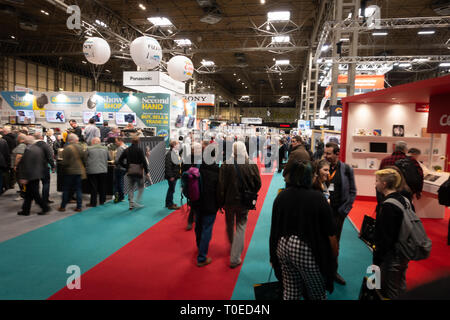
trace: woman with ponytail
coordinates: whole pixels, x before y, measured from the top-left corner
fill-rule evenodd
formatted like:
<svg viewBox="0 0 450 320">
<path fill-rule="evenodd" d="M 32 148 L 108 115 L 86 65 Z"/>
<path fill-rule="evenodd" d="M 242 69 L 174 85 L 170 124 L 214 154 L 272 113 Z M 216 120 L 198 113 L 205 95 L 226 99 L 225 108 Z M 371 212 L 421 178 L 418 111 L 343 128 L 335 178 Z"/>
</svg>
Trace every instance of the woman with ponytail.
<svg viewBox="0 0 450 320">
<path fill-rule="evenodd" d="M 279 193 L 273 204 L 273 208 L 270 241 L 270 259 L 276 275 L 283 285 L 283 300 L 298 300 L 302 298 L 309 300 L 323 300 L 327 298 L 326 291 L 333 292 L 334 276 L 336 272 L 336 258 L 338 254 L 338 246 L 335 234 L 335 226 L 331 208 L 322 193 L 312 188 L 313 171 L 310 161 L 298 160 L 293 162 L 289 174 L 289 187 Z"/>
<path fill-rule="evenodd" d="M 404 180 L 400 173 L 394 168 L 387 168 L 376 172 L 376 189 L 383 195 L 385 200 L 379 207 L 377 211 L 374 242 L 375 248 L 373 252 L 373 264 L 380 267 L 381 275 L 381 293 L 383 297 L 391 299 L 395 298 L 406 291 L 406 272 L 408 265 L 408 260 L 401 256 L 394 247 L 398 241 L 400 230 L 403 220 L 403 211 L 395 205 L 385 201 L 389 199 L 395 199 L 401 203 L 405 208 L 409 200 L 401 194 L 404 186 Z"/>
</svg>

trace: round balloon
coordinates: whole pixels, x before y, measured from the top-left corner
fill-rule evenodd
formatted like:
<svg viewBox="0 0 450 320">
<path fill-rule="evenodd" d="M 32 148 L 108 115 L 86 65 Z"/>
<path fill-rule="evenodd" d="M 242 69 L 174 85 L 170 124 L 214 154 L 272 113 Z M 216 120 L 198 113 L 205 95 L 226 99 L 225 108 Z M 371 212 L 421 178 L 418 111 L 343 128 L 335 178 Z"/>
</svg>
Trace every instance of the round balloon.
<svg viewBox="0 0 450 320">
<path fill-rule="evenodd" d="M 83 51 L 87 60 L 91 63 L 99 65 L 103 65 L 109 60 L 111 53 L 110 47 L 108 43 L 103 38 L 93 37 L 86 40 L 83 45 Z"/>
<path fill-rule="evenodd" d="M 167 65 L 167 69 L 170 76 L 174 79 L 180 81 L 186 81 L 192 78 L 194 70 L 194 67 L 192 61 L 188 58 L 184 56 L 173 56 L 169 61 Z"/>
<path fill-rule="evenodd" d="M 156 39 L 147 36 L 143 36 L 136 39 L 131 43 L 130 48 L 130 53 L 133 60 L 135 64 L 141 68 L 146 69 L 153 69 L 159 66 L 162 56 L 162 50 L 160 45 Z"/>
</svg>

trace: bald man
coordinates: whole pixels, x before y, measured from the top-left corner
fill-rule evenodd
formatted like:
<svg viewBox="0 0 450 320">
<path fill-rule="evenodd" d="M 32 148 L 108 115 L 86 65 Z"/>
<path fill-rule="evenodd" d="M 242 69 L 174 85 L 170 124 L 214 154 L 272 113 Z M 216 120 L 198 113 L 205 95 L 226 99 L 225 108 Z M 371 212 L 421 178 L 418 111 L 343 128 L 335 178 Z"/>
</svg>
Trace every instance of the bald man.
<svg viewBox="0 0 450 320">
<path fill-rule="evenodd" d="M 87 173 L 88 180 L 90 188 L 90 202 L 87 207 L 97 207 L 97 196 L 99 196 L 99 201 L 100 205 L 104 204 L 106 200 L 106 190 L 109 154 L 108 149 L 106 146 L 101 145 L 101 141 L 99 137 L 94 137 L 91 141 L 91 145 L 87 149 L 86 169 Z"/>
</svg>

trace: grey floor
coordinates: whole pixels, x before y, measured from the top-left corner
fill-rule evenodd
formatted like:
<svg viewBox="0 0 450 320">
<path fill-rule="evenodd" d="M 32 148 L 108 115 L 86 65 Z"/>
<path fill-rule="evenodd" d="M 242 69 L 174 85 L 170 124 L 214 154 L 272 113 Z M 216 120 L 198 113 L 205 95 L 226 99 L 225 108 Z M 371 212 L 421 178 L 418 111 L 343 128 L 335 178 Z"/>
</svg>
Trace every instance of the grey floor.
<svg viewBox="0 0 450 320">
<path fill-rule="evenodd" d="M 75 204 L 67 204 L 65 213 L 57 211 L 61 203 L 62 193 L 56 191 L 56 174 L 52 174 L 51 176 L 50 199 L 56 202 L 51 205 L 52 210 L 46 215 L 41 216 L 41 215 L 36 214 L 41 211 L 39 206 L 33 202 L 30 216 L 20 216 L 16 214 L 21 210 L 21 208 L 23 201 L 14 200 L 18 197 L 18 187 L 9 190 L 2 195 L 0 195 L 0 243 L 49 224 L 77 213 L 74 210 L 76 206 Z M 89 195 L 83 194 L 83 210 L 85 210 L 86 206 L 89 202 Z M 110 195 L 107 200 L 111 199 Z"/>
</svg>

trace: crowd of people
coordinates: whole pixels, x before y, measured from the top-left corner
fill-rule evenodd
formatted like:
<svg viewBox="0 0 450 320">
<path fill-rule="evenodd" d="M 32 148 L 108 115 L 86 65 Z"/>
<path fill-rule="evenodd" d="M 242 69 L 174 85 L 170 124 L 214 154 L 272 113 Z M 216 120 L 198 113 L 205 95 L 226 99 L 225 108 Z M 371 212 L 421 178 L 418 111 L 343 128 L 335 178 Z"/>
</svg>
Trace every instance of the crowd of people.
<svg viewBox="0 0 450 320">
<path fill-rule="evenodd" d="M 242 255 L 249 210 L 253 210 L 261 185 L 261 176 L 258 161 L 266 168 L 274 168 L 284 176 L 285 186 L 273 202 L 272 219 L 269 239 L 270 261 L 277 277 L 283 285 L 283 299 L 326 299 L 326 292 L 333 292 L 335 282 L 343 286 L 347 283 L 338 272 L 341 234 L 345 220 L 353 206 L 357 192 L 352 166 L 340 161 L 340 147 L 336 142 L 320 143 L 313 154 L 310 149 L 311 142 L 299 135 L 237 137 L 233 136 L 198 139 L 191 134 L 171 142 L 165 158 L 165 178 L 169 184 L 164 204 L 170 211 L 181 208 L 174 202 L 177 181 L 181 180 L 182 194 L 186 197 L 189 211 L 186 229 L 190 231 L 195 223 L 195 234 L 198 253 L 196 260 L 197 266 L 203 267 L 213 262 L 208 252 L 217 212 L 225 213 L 227 237 L 230 243 L 229 268 L 237 268 L 242 262 Z M 106 200 L 108 161 L 114 162 L 114 203 L 125 201 L 124 180 L 128 179 L 130 186 L 128 194 L 129 210 L 140 208 L 145 179 L 149 179 L 148 155 L 139 146 L 139 136 L 133 135 L 130 148 L 126 146 L 120 133 L 105 124 L 99 129 L 92 118 L 83 132 L 74 120 L 70 121 L 70 128 L 65 135 L 56 135 L 49 129 L 44 134 L 13 131 L 7 126 L 0 130 L 0 185 L 2 192 L 19 183 L 19 198 L 24 200 L 19 215 L 29 215 L 33 199 L 40 207 L 42 215 L 50 211 L 53 201 L 49 198 L 50 172 L 55 172 L 58 152 L 62 151 L 60 164 L 64 183 L 61 203 L 57 211 L 64 212 L 69 202 L 76 202 L 75 211 L 82 211 L 82 180 L 86 178 L 91 189 L 89 207 L 103 205 Z M 395 199 L 405 206 L 412 205 L 413 198 L 420 198 L 421 186 L 407 180 L 412 176 L 403 171 L 405 161 L 423 177 L 422 166 L 416 159 L 420 151 L 413 148 L 408 151 L 406 143 L 398 141 L 394 153 L 382 161 L 376 176 L 377 205 L 373 263 L 381 268 L 381 292 L 385 298 L 395 298 L 403 293 L 406 287 L 405 277 L 408 261 L 395 250 L 403 218 L 402 211 L 387 200 Z M 116 152 L 113 159 L 102 142 L 114 143 Z M 139 196 L 134 197 L 135 185 Z"/>
</svg>

